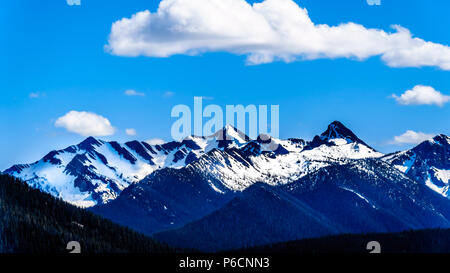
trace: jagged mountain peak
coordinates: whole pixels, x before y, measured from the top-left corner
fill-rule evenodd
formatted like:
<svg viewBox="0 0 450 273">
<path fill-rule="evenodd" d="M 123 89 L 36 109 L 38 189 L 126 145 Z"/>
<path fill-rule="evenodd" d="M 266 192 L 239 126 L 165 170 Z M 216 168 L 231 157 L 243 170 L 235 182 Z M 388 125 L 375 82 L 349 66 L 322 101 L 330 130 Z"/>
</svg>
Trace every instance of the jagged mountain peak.
<svg viewBox="0 0 450 273">
<path fill-rule="evenodd" d="M 88 137 L 77 145 L 78 148 L 84 150 L 89 151 L 96 148 L 94 147 L 96 146 L 100 146 L 105 142 L 94 137 L 90 136 L 91 137 Z"/>
<path fill-rule="evenodd" d="M 424 141 L 415 147 L 409 150 L 391 154 L 383 158 L 385 160 L 414 180 L 424 184 L 445 197 L 450 198 L 450 144 L 450 138 L 444 134 L 440 134 L 431 139 Z"/>
<path fill-rule="evenodd" d="M 446 145 L 444 146 L 450 145 L 450 137 L 446 136 L 448 135 L 442 134 L 440 134 L 436 136 L 432 139 L 433 142 L 441 145 Z"/>
<path fill-rule="evenodd" d="M 428 140 L 426 140 L 419 144 L 411 150 L 416 152 L 420 151 L 424 151 L 437 150 L 443 150 L 441 149 L 447 150 L 449 145 L 450 145 L 450 138 L 444 134 L 440 134 Z"/>
<path fill-rule="evenodd" d="M 309 150 L 314 149 L 323 145 L 330 146 L 340 146 L 347 147 L 350 143 L 351 149 L 356 152 L 360 151 L 361 146 L 365 146 L 363 148 L 367 152 L 371 154 L 371 157 L 375 156 L 382 156 L 382 154 L 377 152 L 377 151 L 355 135 L 354 133 L 339 121 L 335 121 L 328 125 L 327 129 L 321 135 L 317 135 L 312 139 L 304 149 Z"/>
<path fill-rule="evenodd" d="M 249 141 L 250 139 L 247 135 L 239 130 L 235 127 L 229 124 L 228 124 L 221 129 L 217 131 L 211 136 L 208 138 L 215 138 L 215 139 L 220 141 L 225 140 L 232 141 L 234 140 L 240 143 L 244 143 Z"/>
<path fill-rule="evenodd" d="M 339 121 L 333 121 L 332 123 L 328 125 L 327 130 L 320 135 L 320 139 L 328 141 L 334 139 L 344 139 L 348 141 L 346 142 L 358 142 L 368 146 L 367 144 L 366 144 L 360 139 L 349 129 Z"/>
</svg>

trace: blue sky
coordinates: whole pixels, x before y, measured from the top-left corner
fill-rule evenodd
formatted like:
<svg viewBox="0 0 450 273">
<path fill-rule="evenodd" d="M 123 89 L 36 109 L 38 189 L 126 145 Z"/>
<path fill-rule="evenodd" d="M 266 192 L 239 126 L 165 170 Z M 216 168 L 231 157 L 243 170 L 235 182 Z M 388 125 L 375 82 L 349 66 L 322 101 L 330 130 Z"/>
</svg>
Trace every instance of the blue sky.
<svg viewBox="0 0 450 273">
<path fill-rule="evenodd" d="M 1 27 L 0 46 L 1 61 L 0 122 L 3 128 L 0 137 L 0 170 L 16 163 L 34 162 L 51 150 L 62 148 L 81 141 L 85 137 L 55 126 L 55 120 L 72 110 L 92 112 L 107 118 L 116 129 L 115 135 L 99 137 L 106 140 L 126 141 L 133 139 L 146 140 L 156 138 L 170 140 L 170 128 L 175 119 L 170 117 L 171 108 L 178 104 L 193 105 L 193 96 L 202 96 L 214 98 L 203 102 L 224 106 L 228 104 L 280 104 L 280 138 L 299 137 L 309 139 L 323 131 L 332 120 L 340 120 L 368 143 L 384 153 L 410 147 L 414 144 L 393 144 L 392 140 L 410 130 L 427 134 L 450 133 L 450 103 L 441 105 L 400 105 L 391 95 L 400 95 L 418 85 L 430 86 L 444 94 L 450 95 L 450 71 L 434 66 L 410 67 L 390 67 L 378 55 L 362 60 L 351 58 L 326 58 L 315 60 L 301 60 L 288 63 L 279 61 L 255 65 L 246 65 L 246 56 L 229 52 L 214 51 L 195 55 L 177 54 L 166 58 L 141 56 L 133 57 L 113 55 L 105 49 L 113 22 L 147 9 L 155 13 L 159 1 L 117 1 L 81 0 L 81 5 L 69 6 L 64 0 L 52 1 L 22 1 L 7 1 L 0 12 Z M 444 45 L 450 45 L 449 18 L 450 2 L 443 0 L 430 1 L 420 0 L 403 1 L 383 0 L 380 6 L 368 6 L 365 0 L 338 1 L 318 0 L 294 1 L 300 6 L 307 9 L 310 19 L 316 24 L 338 25 L 342 23 L 353 22 L 368 28 L 390 31 L 393 23 L 409 29 L 414 37 Z M 130 88 L 146 96 L 128 96 L 123 93 Z M 128 128 L 134 128 L 138 135 L 130 136 L 124 132 Z"/>
</svg>

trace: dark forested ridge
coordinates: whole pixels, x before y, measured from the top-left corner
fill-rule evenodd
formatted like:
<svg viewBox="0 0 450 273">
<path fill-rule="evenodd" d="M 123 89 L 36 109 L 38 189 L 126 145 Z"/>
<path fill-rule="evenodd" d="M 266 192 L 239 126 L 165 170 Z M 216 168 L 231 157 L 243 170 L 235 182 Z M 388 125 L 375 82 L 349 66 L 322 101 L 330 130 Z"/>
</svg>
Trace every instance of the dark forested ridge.
<svg viewBox="0 0 450 273">
<path fill-rule="evenodd" d="M 439 228 L 450 229 L 450 201 L 435 193 L 425 186 L 414 181 L 395 170 L 391 170 L 385 162 L 370 160 L 359 160 L 343 165 L 330 165 L 288 184 L 280 186 L 271 186 L 264 183 L 253 184 L 221 208 L 206 216 L 176 229 L 155 233 L 154 238 L 175 247 L 196 249 L 208 252 L 223 251 L 296 240 L 342 234 L 393 233 L 409 230 L 418 230 Z"/>
<path fill-rule="evenodd" d="M 295 253 L 299 254 L 324 253 L 368 253 L 367 244 L 372 241 L 376 241 L 380 243 L 381 249 L 381 253 L 450 253 L 450 229 L 427 229 L 425 230 L 413 230 L 395 233 L 348 234 L 292 241 L 233 251 L 233 253 Z"/>
<path fill-rule="evenodd" d="M 82 253 L 119 253 L 123 252 L 140 253 L 164 253 L 173 251 L 168 247 L 159 243 L 150 238 L 129 229 L 120 226 L 110 221 L 95 215 L 88 211 L 73 206 L 63 201 L 41 192 L 12 177 L 0 174 L 0 253 L 69 253 L 66 249 L 67 243 L 71 241 L 80 241 Z"/>
<path fill-rule="evenodd" d="M 150 238 L 95 215 L 88 211 L 73 206 L 30 187 L 16 179 L 5 175 L 0 175 L 0 253 L 8 252 L 17 253 L 68 253 L 66 246 L 69 241 L 77 241 L 81 243 L 81 253 L 173 253 L 173 249 Z M 381 252 L 429 253 L 433 252 L 450 253 L 450 229 L 429 229 L 392 233 L 379 233 L 340 235 L 286 242 L 233 251 L 233 253 L 353 253 L 369 252 L 366 248 L 367 243 L 371 241 L 378 241 L 381 245 Z M 194 234 L 185 234 L 192 240 Z"/>
</svg>

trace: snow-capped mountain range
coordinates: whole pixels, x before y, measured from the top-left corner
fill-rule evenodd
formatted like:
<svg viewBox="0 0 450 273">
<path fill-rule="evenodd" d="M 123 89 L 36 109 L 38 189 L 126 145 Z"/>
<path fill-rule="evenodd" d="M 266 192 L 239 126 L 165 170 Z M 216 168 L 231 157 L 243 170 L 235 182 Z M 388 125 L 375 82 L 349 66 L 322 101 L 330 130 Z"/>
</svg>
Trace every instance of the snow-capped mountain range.
<svg viewBox="0 0 450 273">
<path fill-rule="evenodd" d="M 136 183 L 156 170 L 167 167 L 176 168 L 182 167 L 197 159 L 210 150 L 243 145 L 246 140 L 240 138 L 240 134 L 226 126 L 222 131 L 225 134 L 223 138 L 218 137 L 219 132 L 208 138 L 190 136 L 179 142 L 174 141 L 159 145 L 151 145 L 146 142 L 132 141 L 121 144 L 115 141 L 107 142 L 90 136 L 82 142 L 62 150 L 52 151 L 46 155 L 42 159 L 31 164 L 14 165 L 3 173 L 15 176 L 25 181 L 31 186 L 42 190 L 78 206 L 88 207 L 107 202 L 116 198 L 120 192 L 131 184 Z"/>
<path fill-rule="evenodd" d="M 263 182 L 271 186 L 289 184 L 325 167 L 348 164 L 355 160 L 372 158 L 386 162 L 386 166 L 399 170 L 412 179 L 427 186 L 445 197 L 449 197 L 450 159 L 450 138 L 444 135 L 440 135 L 419 145 L 411 150 L 385 155 L 377 151 L 360 139 L 340 122 L 335 121 L 329 125 L 326 131 L 312 140 L 292 139 L 283 140 L 260 137 L 252 141 L 244 134 L 231 126 L 227 126 L 208 137 L 190 136 L 179 142 L 174 141 L 159 145 L 151 145 L 145 142 L 133 141 L 121 144 L 113 141 L 109 142 L 90 137 L 80 143 L 61 150 L 51 152 L 38 161 L 31 164 L 15 165 L 3 172 L 18 177 L 34 187 L 82 207 L 90 207 L 100 204 L 105 204 L 117 198 L 124 189 L 139 182 L 150 175 L 166 168 L 178 169 L 187 167 L 192 168 L 210 178 L 209 185 L 213 190 L 219 193 L 230 191 L 243 191 L 258 182 Z"/>
<path fill-rule="evenodd" d="M 430 188 L 445 197 L 450 198 L 450 190 L 449 186 L 450 174 L 450 139 L 448 136 L 441 134 L 420 144 L 412 149 L 387 155 L 381 158 L 388 162 L 414 180 L 424 183 Z"/>
</svg>

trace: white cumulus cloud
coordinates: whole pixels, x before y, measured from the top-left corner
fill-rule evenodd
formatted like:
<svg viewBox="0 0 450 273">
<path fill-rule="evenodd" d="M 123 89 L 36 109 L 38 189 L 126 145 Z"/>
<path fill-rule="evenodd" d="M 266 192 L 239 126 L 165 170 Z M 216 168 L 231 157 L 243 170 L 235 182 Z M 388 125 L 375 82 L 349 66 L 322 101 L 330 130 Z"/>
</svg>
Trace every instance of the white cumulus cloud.
<svg viewBox="0 0 450 273">
<path fill-rule="evenodd" d="M 55 123 L 55 126 L 65 128 L 67 131 L 79 134 L 83 136 L 106 136 L 115 134 L 116 129 L 113 127 L 108 119 L 100 115 L 90 112 L 86 112 L 70 111 L 63 116 L 58 118 Z"/>
<path fill-rule="evenodd" d="M 178 54 L 196 55 L 205 52 L 226 52 L 247 56 L 247 64 L 267 63 L 279 60 L 287 62 L 302 60 L 325 58 L 348 58 L 362 60 L 374 56 L 380 56 L 385 63 L 392 67 L 410 67 L 433 66 L 450 71 L 450 47 L 413 37 L 409 30 L 397 25 L 393 25 L 393 33 L 378 29 L 367 28 L 362 25 L 350 22 L 332 26 L 325 24 L 316 24 L 311 21 L 307 10 L 301 7 L 291 0 L 265 0 L 258 3 L 250 4 L 244 0 L 162 0 L 156 12 L 147 10 L 136 13 L 129 18 L 123 18 L 113 23 L 106 48 L 111 54 L 125 56 L 167 57 Z"/>
<path fill-rule="evenodd" d="M 127 90 L 124 93 L 125 95 L 130 96 L 145 96 L 145 93 L 139 92 L 135 90 L 131 89 Z"/>
<path fill-rule="evenodd" d="M 392 96 L 399 104 L 406 105 L 435 105 L 442 106 L 446 103 L 450 101 L 450 96 L 445 95 L 430 86 L 418 85 L 409 90 L 405 91 L 404 93 L 399 96 L 393 94 Z"/>
<path fill-rule="evenodd" d="M 145 142 L 151 145 L 161 145 L 165 143 L 165 141 L 161 139 L 157 138 L 153 138 L 155 139 L 146 140 Z"/>
<path fill-rule="evenodd" d="M 418 144 L 426 140 L 433 138 L 434 135 L 420 132 L 416 132 L 411 130 L 407 130 L 405 133 L 399 136 L 395 136 L 393 142 L 392 140 L 391 144 Z"/>
<path fill-rule="evenodd" d="M 137 135 L 137 131 L 133 128 L 129 128 L 125 130 L 125 133 L 130 136 L 134 136 Z"/>
</svg>

